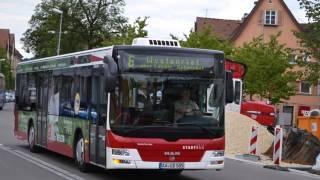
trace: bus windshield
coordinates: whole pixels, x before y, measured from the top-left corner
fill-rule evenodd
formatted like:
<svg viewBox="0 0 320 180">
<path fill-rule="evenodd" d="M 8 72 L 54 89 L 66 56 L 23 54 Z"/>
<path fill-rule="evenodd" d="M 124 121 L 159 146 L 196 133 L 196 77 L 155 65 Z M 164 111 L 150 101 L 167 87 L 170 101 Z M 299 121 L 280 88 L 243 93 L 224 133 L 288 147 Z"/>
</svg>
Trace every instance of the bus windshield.
<svg viewBox="0 0 320 180">
<path fill-rule="evenodd" d="M 224 88 L 222 79 L 204 78 L 194 76 L 155 75 L 132 74 L 123 74 L 118 87 L 113 95 L 111 107 L 113 116 L 110 122 L 111 128 L 117 132 L 128 134 L 135 132 L 134 134 L 144 133 L 144 129 L 153 128 L 182 129 L 188 127 L 189 129 L 192 127 L 200 130 L 199 126 L 206 129 L 206 131 L 201 132 L 208 135 L 217 128 L 223 128 L 223 116 L 224 110 L 223 106 L 224 98 Z"/>
</svg>

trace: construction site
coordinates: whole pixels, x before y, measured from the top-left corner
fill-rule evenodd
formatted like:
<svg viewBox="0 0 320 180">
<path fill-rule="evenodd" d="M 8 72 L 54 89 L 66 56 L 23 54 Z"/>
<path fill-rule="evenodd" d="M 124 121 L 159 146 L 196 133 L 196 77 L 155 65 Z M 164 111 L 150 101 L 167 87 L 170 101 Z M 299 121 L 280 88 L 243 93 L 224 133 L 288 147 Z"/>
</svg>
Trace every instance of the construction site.
<svg viewBox="0 0 320 180">
<path fill-rule="evenodd" d="M 243 159 L 262 163 L 266 166 L 272 166 L 290 168 L 304 169 L 309 171 L 320 172 L 320 149 L 320 109 L 305 110 L 293 120 L 294 124 L 287 122 L 291 120 L 287 113 L 279 113 L 276 106 L 271 104 L 266 101 L 248 101 L 240 99 L 239 101 L 227 106 L 226 108 L 225 131 L 226 145 L 225 149 L 227 157 Z M 232 71 L 234 80 L 242 81 L 246 73 L 246 65 L 238 63 L 229 59 L 225 69 Z M 242 98 L 242 88 L 237 96 Z"/>
</svg>

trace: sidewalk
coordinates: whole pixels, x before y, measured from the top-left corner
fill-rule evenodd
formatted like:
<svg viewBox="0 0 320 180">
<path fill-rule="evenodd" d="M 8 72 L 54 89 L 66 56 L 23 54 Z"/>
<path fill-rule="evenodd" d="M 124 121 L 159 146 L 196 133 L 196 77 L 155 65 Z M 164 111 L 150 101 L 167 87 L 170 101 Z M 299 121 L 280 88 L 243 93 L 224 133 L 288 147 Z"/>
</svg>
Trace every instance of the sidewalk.
<svg viewBox="0 0 320 180">
<path fill-rule="evenodd" d="M 291 173 L 299 174 L 300 175 L 309 177 L 318 178 L 320 179 L 320 172 L 312 170 L 312 166 L 308 165 L 304 165 L 291 163 L 281 162 L 280 166 L 274 166 L 273 162 L 271 161 L 273 160 L 268 157 L 263 155 L 258 156 L 260 157 L 260 160 L 256 161 L 249 160 L 241 158 L 240 158 L 234 154 L 227 154 L 226 153 L 225 158 L 228 159 L 245 163 L 261 167 L 262 168 L 266 168 L 283 171 L 287 171 Z"/>
</svg>

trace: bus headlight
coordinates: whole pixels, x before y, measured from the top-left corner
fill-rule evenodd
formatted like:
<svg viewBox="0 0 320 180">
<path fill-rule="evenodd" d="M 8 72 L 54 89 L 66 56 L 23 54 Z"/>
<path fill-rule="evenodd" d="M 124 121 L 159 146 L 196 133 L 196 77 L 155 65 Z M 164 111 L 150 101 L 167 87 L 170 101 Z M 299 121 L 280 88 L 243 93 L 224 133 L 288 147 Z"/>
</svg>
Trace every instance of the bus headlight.
<svg viewBox="0 0 320 180">
<path fill-rule="evenodd" d="M 213 157 L 219 157 L 224 156 L 224 151 L 222 150 L 218 150 L 220 151 L 213 151 L 212 154 Z"/>
<path fill-rule="evenodd" d="M 129 150 L 125 149 L 112 149 L 112 155 L 125 156 L 130 156 L 130 154 Z"/>
</svg>

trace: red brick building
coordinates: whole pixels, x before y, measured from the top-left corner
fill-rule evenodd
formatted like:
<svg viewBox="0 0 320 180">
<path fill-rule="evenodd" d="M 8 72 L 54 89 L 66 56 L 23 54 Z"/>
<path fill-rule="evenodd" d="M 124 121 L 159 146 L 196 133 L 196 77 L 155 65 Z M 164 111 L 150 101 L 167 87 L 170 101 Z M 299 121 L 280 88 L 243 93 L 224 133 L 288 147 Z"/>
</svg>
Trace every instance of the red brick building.
<svg viewBox="0 0 320 180">
<path fill-rule="evenodd" d="M 12 70 L 13 77 L 15 77 L 16 67 L 17 65 L 21 60 L 23 56 L 20 53 L 15 47 L 15 35 L 11 33 L 9 29 L 0 29 L 0 48 L 4 49 L 6 53 L 6 60 L 7 58 L 10 62 L 10 63 Z"/>
</svg>

